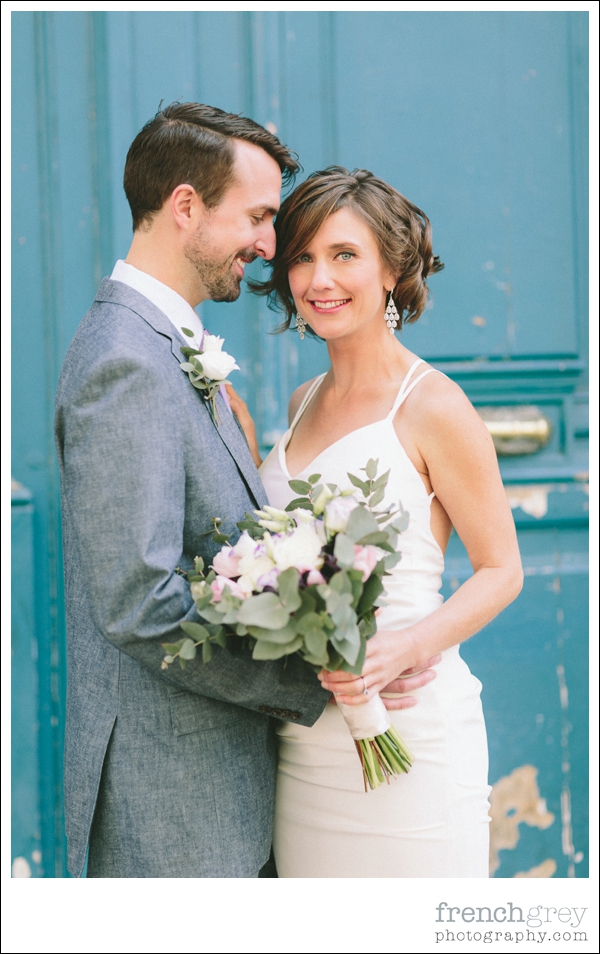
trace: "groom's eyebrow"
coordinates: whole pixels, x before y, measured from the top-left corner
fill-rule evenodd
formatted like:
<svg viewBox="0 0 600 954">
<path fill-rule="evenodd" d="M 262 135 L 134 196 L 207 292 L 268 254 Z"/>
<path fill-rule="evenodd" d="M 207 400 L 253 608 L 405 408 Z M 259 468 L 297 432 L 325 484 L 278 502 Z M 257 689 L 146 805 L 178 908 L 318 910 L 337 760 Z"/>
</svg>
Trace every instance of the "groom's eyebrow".
<svg viewBox="0 0 600 954">
<path fill-rule="evenodd" d="M 261 207 L 256 207 L 250 210 L 252 214 L 263 214 L 267 212 L 271 215 L 275 216 L 279 210 L 276 208 L 268 206 L 259 206 Z"/>
</svg>

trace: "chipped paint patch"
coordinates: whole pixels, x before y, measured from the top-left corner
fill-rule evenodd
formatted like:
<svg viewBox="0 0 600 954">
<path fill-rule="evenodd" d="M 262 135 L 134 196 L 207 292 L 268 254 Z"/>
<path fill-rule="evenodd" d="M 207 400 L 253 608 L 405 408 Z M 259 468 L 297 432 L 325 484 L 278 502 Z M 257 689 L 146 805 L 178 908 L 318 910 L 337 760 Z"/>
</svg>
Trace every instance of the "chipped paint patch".
<svg viewBox="0 0 600 954">
<path fill-rule="evenodd" d="M 506 487 L 506 492 L 511 509 L 519 508 L 525 513 L 536 518 L 540 519 L 546 515 L 548 511 L 548 494 L 552 489 L 552 485 L 548 484 L 530 484 L 528 485 L 510 485 Z"/>
<path fill-rule="evenodd" d="M 523 823 L 544 830 L 554 823 L 554 815 L 547 810 L 545 799 L 541 798 L 537 782 L 538 769 L 531 765 L 525 765 L 517 768 L 509 775 L 502 778 L 493 786 L 490 798 L 490 815 L 491 819 L 490 834 L 490 877 L 500 866 L 499 852 L 506 849 L 513 850 L 520 839 L 519 824 Z M 522 873 L 521 876 L 530 876 Z"/>
<path fill-rule="evenodd" d="M 525 872 L 519 872 L 513 876 L 516 878 L 549 878 L 553 876 L 557 869 L 556 862 L 552 859 L 548 858 L 540 864 L 532 868 Z"/>
<path fill-rule="evenodd" d="M 13 860 L 11 873 L 13 878 L 31 878 L 31 869 L 27 860 L 23 857 L 17 857 Z"/>
</svg>

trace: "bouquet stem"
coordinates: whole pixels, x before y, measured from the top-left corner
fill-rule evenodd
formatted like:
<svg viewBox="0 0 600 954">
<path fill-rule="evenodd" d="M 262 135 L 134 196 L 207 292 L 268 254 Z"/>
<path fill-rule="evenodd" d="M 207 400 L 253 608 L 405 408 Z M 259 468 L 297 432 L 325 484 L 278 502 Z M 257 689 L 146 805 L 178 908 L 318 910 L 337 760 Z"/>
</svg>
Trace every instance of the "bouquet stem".
<svg viewBox="0 0 600 954">
<path fill-rule="evenodd" d="M 368 703 L 358 706 L 338 705 L 352 735 L 362 767 L 365 792 L 376 789 L 385 782 L 389 784 L 391 778 L 408 772 L 412 764 L 412 756 L 395 727 L 392 725 L 390 717 L 378 693 L 370 699 Z"/>
</svg>

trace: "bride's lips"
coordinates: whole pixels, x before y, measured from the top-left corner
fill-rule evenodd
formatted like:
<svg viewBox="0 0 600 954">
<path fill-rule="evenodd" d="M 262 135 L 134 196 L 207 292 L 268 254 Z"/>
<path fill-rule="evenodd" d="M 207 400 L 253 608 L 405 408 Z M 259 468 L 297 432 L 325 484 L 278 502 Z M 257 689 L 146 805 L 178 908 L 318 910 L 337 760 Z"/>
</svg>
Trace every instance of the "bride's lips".
<svg viewBox="0 0 600 954">
<path fill-rule="evenodd" d="M 309 303 L 314 311 L 319 314 L 327 315 L 336 314 L 352 300 L 349 298 L 337 298 L 339 299 L 321 300 L 309 300 Z"/>
</svg>

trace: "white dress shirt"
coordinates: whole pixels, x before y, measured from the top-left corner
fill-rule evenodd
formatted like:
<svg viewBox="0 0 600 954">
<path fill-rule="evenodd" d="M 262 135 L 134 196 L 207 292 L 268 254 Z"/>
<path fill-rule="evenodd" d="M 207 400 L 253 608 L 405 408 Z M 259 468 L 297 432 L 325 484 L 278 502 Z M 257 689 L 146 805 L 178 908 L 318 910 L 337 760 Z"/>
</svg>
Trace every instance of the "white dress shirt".
<svg viewBox="0 0 600 954">
<path fill-rule="evenodd" d="M 191 346 L 195 345 L 199 348 L 203 333 L 203 326 L 199 317 L 187 301 L 174 290 L 150 275 L 129 264 L 122 260 L 118 260 L 110 276 L 111 280 L 118 281 L 134 289 L 147 298 L 166 315 L 185 341 Z M 194 334 L 194 341 L 182 332 L 183 327 L 191 330 Z"/>
</svg>

